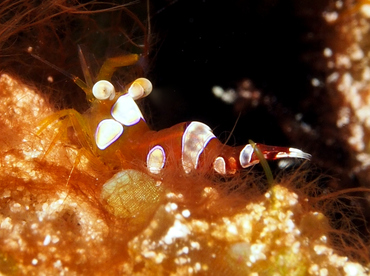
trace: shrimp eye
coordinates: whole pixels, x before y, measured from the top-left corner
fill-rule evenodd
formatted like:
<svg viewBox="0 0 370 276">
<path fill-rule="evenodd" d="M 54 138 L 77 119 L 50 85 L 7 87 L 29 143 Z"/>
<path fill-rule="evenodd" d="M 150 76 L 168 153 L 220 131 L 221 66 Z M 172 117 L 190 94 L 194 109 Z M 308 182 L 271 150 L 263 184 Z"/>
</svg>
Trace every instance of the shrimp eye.
<svg viewBox="0 0 370 276">
<path fill-rule="evenodd" d="M 138 78 L 133 82 L 128 90 L 128 94 L 135 100 L 146 97 L 147 96 L 151 93 L 152 89 L 152 84 L 148 79 L 144 78 Z"/>
<path fill-rule="evenodd" d="M 101 100 L 105 100 L 109 98 L 111 101 L 115 96 L 115 90 L 113 85 L 108 81 L 104 80 L 101 80 L 97 82 L 93 85 L 92 92 L 96 99 Z"/>
</svg>

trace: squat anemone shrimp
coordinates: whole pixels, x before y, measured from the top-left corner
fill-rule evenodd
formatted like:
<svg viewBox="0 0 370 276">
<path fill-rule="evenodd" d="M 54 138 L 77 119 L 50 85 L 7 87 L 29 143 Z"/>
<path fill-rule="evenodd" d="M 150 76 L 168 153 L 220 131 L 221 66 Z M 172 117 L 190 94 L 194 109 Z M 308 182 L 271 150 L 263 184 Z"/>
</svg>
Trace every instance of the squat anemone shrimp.
<svg viewBox="0 0 370 276">
<path fill-rule="evenodd" d="M 78 144 L 79 148 L 70 176 L 80 161 L 82 156 L 86 157 L 92 168 L 99 171 L 106 170 L 117 173 L 104 183 L 101 189 L 100 197 L 105 209 L 118 218 L 124 219 L 128 224 L 127 230 L 136 231 L 145 226 L 147 221 L 152 217 L 165 196 L 166 187 L 174 183 L 172 176 L 176 173 L 186 179 L 183 184 L 190 187 L 189 182 L 194 182 L 191 176 L 199 172 L 203 174 L 214 174 L 222 176 L 230 176 L 265 159 L 270 160 L 285 158 L 299 158 L 309 160 L 311 155 L 295 148 L 289 148 L 250 143 L 244 146 L 234 147 L 228 146 L 219 141 L 208 126 L 203 123 L 194 121 L 190 122 L 180 123 L 169 128 L 158 131 L 154 131 L 150 129 L 135 101 L 148 96 L 152 91 L 152 84 L 147 78 L 138 78 L 118 91 L 110 81 L 115 70 L 119 67 L 132 65 L 140 60 L 140 56 L 135 54 L 115 57 L 107 59 L 101 68 L 96 78 L 91 77 L 82 51 L 79 46 L 79 56 L 86 82 L 75 76 L 70 74 L 37 56 L 33 56 L 69 77 L 85 92 L 87 100 L 90 104 L 90 108 L 82 114 L 73 109 L 66 109 L 58 111 L 44 119 L 39 125 L 38 134 L 42 132 L 49 126 L 56 127 L 56 133 L 45 154 L 49 154 L 56 143 L 72 128 L 74 133 L 68 137 L 70 143 Z M 188 188 L 191 196 L 198 192 L 192 188 Z"/>
<path fill-rule="evenodd" d="M 186 275 L 196 274 L 229 275 L 241 275 L 279 271 L 302 271 L 301 276 L 309 269 L 314 272 L 328 269 L 328 260 L 338 259 L 341 266 L 348 265 L 340 256 L 332 254 L 326 240 L 328 228 L 321 214 L 312 213 L 310 207 L 311 199 L 301 193 L 295 194 L 288 191 L 304 182 L 304 173 L 297 171 L 298 179 L 291 183 L 277 179 L 271 192 L 265 194 L 254 191 L 253 187 L 267 184 L 246 169 L 227 178 L 216 172 L 214 177 L 209 177 L 202 172 L 214 173 L 212 156 L 206 155 L 208 146 L 199 154 L 198 166 L 186 174 L 182 161 L 182 138 L 184 132 L 162 131 L 161 136 L 178 135 L 174 143 L 165 149 L 165 163 L 159 173 L 151 172 L 148 167 L 149 144 L 140 156 L 134 156 L 130 159 L 123 155 L 123 149 L 111 150 L 122 140 L 127 133 L 128 145 L 132 143 L 128 138 L 143 139 L 132 131 L 135 126 L 122 126 L 125 130 L 117 140 L 107 139 L 112 143 L 102 150 L 98 147 L 95 136 L 99 123 L 105 120 L 117 121 L 108 107 L 105 117 L 100 109 L 93 110 L 93 101 L 112 102 L 112 108 L 120 96 L 113 100 L 95 100 L 92 91 L 93 83 L 98 81 L 98 76 L 89 85 L 86 77 L 84 82 L 91 97 L 88 101 L 90 109 L 82 112 L 74 106 L 71 112 L 57 111 L 38 125 L 39 137 L 34 135 L 35 125 L 27 128 L 34 139 L 18 139 L 14 144 L 24 145 L 20 150 L 2 151 L 2 193 L 1 242 L 0 259 L 9 269 L 15 267 L 24 274 L 96 274 L 155 275 L 167 274 Z M 27 161 L 33 165 L 29 170 L 24 165 L 26 160 L 15 159 L 14 157 L 31 151 L 23 148 L 39 149 L 37 141 L 41 142 L 40 150 L 46 155 L 42 161 L 39 157 Z M 70 160 L 74 161 L 74 154 L 68 161 L 61 153 L 80 153 L 74 164 L 81 160 L 75 170 L 71 172 Z M 124 95 L 128 94 L 129 86 L 124 87 L 112 77 L 109 82 Z M 86 159 L 99 170 L 110 169 L 106 176 L 87 167 Z M 14 140 L 14 135 L 20 127 L 4 133 L 5 139 Z M 13 107 L 3 100 L 2 115 Z M 20 123 L 32 123 L 35 119 L 29 120 L 17 113 Z M 32 101 L 26 100 L 25 112 L 31 112 Z M 154 148 L 152 157 L 153 165 L 158 153 L 161 158 L 161 152 Z M 56 64 L 49 55 L 42 53 L 42 57 Z M 128 83 L 136 78 L 130 77 L 120 83 Z M 13 175 L 18 176 L 18 181 L 10 180 Z M 57 66 L 74 73 L 66 66 Z M 37 120 L 45 115 L 38 113 Z M 35 48 L 35 54 L 43 52 Z M 146 80 L 139 85 L 145 87 Z M 175 159 L 175 148 L 179 153 Z M 98 119 L 97 110 L 102 115 Z M 28 178 L 20 178 L 29 173 Z M 40 113 L 46 112 L 43 106 Z M 3 265 L 0 271 L 5 274 Z M 17 96 L 15 100 L 25 98 Z M 94 117 L 98 121 L 93 125 Z M 55 110 L 55 105 L 48 108 Z M 77 87 L 71 80 L 71 85 Z"/>
<path fill-rule="evenodd" d="M 132 65 L 139 61 L 139 55 L 133 54 L 107 59 L 101 68 L 98 75 L 93 82 L 83 55 L 81 48 L 79 48 L 79 55 L 86 82 L 58 68 L 37 56 L 32 55 L 70 77 L 86 94 L 86 98 L 91 104 L 90 108 L 86 114 L 81 114 L 72 109 L 61 110 L 43 120 L 39 129 L 39 133 L 57 120 L 62 120 L 52 145 L 67 128 L 72 126 L 85 154 L 90 157 L 99 158 L 104 164 L 113 169 L 123 168 L 128 169 L 130 165 L 140 160 L 146 163 L 147 174 L 160 175 L 163 170 L 178 167 L 168 160 L 170 155 L 177 162 L 181 163 L 182 170 L 187 174 L 195 170 L 213 171 L 222 175 L 231 175 L 242 169 L 260 162 L 252 144 L 236 147 L 225 145 L 219 141 L 208 126 L 203 123 L 194 121 L 190 122 L 180 123 L 172 127 L 158 131 L 151 131 L 135 101 L 148 96 L 152 91 L 152 84 L 147 78 L 138 78 L 118 93 L 110 80 L 115 70 L 119 67 Z M 255 144 L 267 160 L 274 160 L 284 158 L 299 158 L 310 160 L 311 155 L 295 148 L 290 148 Z M 51 144 L 48 151 L 52 148 Z"/>
</svg>

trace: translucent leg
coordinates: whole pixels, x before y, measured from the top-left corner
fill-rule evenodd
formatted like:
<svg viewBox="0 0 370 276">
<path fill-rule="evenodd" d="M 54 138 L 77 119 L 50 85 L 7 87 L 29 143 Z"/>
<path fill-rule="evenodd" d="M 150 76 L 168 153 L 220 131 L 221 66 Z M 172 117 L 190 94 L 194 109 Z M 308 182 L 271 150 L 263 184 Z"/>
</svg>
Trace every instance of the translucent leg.
<svg viewBox="0 0 370 276">
<path fill-rule="evenodd" d="M 55 134 L 48 148 L 45 152 L 44 156 L 48 155 L 58 141 L 62 140 L 62 138 L 67 132 L 68 127 L 73 127 L 75 136 L 80 146 L 86 150 L 86 152 L 90 152 L 92 156 L 96 156 L 96 148 L 93 142 L 93 136 L 91 132 L 90 127 L 83 116 L 74 109 L 65 109 L 57 112 L 45 118 L 40 124 L 37 133 L 38 134 L 42 133 L 46 128 L 52 125 L 56 124 L 56 129 Z"/>
</svg>

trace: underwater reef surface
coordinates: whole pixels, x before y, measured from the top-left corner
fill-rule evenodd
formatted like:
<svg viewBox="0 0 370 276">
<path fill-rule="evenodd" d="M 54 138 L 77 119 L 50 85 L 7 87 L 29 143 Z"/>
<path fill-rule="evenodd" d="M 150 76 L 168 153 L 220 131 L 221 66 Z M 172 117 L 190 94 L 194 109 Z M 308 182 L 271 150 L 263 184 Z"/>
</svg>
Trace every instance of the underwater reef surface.
<svg viewBox="0 0 370 276">
<path fill-rule="evenodd" d="M 244 48 L 254 43 L 236 44 L 233 35 L 223 41 L 221 32 L 214 31 L 224 43 L 215 46 L 231 45 L 227 50 L 256 56 L 248 66 L 240 53 L 237 57 L 220 56 L 209 47 L 211 65 L 217 72 L 204 70 L 209 58 L 202 53 L 193 60 L 178 53 L 170 56 L 173 62 L 185 67 L 186 72 L 179 71 L 161 62 L 161 53 L 169 51 L 165 44 L 161 51 L 161 35 L 153 43 L 153 49 L 158 49 L 158 66 L 156 71 L 156 53 L 148 56 L 153 59 L 152 71 L 148 70 L 148 60 L 140 60 L 138 67 L 120 70 L 114 77 L 123 86 L 145 72 L 162 86 L 167 78 L 171 86 L 177 83 L 193 104 L 207 113 L 214 109 L 207 121 L 216 113 L 216 126 L 234 110 L 242 116 L 239 122 L 248 133 L 235 131 L 235 135 L 245 139 L 263 137 L 272 143 L 276 139 L 294 147 L 302 147 L 313 156 L 312 165 L 297 166 L 281 172 L 274 170 L 274 179 L 270 182 L 257 166 L 230 177 L 222 177 L 203 172 L 185 174 L 181 167 L 174 166 L 159 178 L 149 173 L 141 160 L 134 164 L 125 164 L 123 169 L 111 169 L 89 155 L 71 127 L 64 133 L 57 131 L 64 126 L 62 120 L 51 121 L 43 131 L 39 131 L 42 120 L 64 108 L 72 108 L 82 113 L 88 112 L 89 104 L 76 84 L 65 76 L 31 56 L 29 51 L 74 75 L 82 76 L 77 55 L 77 44 L 81 43 L 96 56 L 87 58 L 94 65 L 109 56 L 140 52 L 146 58 L 147 29 L 124 7 L 113 5 L 115 16 L 92 13 L 107 7 L 87 1 L 43 1 L 44 9 L 38 7 L 38 1 L 18 2 L 13 5 L 8 0 L 1 3 L 0 60 L 0 129 L 2 133 L 0 147 L 0 272 L 5 275 L 186 275 L 369 275 L 369 234 L 367 230 L 368 166 L 368 46 L 369 15 L 367 1 L 319 1 L 320 5 L 298 1 L 287 6 L 280 1 L 269 1 L 249 6 L 236 0 L 237 13 L 258 14 L 268 21 L 246 36 L 253 42 L 257 33 L 267 46 L 265 38 L 283 38 L 290 44 L 289 33 L 274 32 L 291 21 L 274 25 L 272 21 L 281 22 L 278 15 L 293 15 L 306 23 L 309 30 L 302 39 L 310 46 L 304 55 L 302 49 L 292 58 L 285 54 L 290 50 L 276 40 L 275 51 L 288 50 L 281 55 L 261 49 L 266 55 L 256 54 L 258 47 Z M 146 115 L 157 129 L 161 124 L 156 116 L 162 110 L 167 125 L 184 109 L 189 117 L 183 120 L 200 119 L 197 111 L 188 112 L 189 103 L 158 90 L 149 97 L 153 114 Z M 227 85 L 231 77 L 237 82 L 245 78 L 252 80 L 255 97 L 246 99 L 239 90 L 238 102 L 228 106 L 217 99 L 209 100 L 212 85 Z M 289 61 L 299 56 L 310 68 L 310 74 L 304 75 L 301 70 L 296 70 L 302 77 L 290 82 L 281 76 L 287 73 L 265 62 L 274 56 Z M 183 5 L 184 1 L 178 1 L 152 17 L 152 23 L 158 22 Z M 228 27 L 238 24 L 234 37 L 242 34 L 240 21 L 233 22 L 215 12 L 213 18 Z M 206 72 L 203 77 L 189 76 L 190 72 Z M 188 23 L 197 23 L 198 15 L 188 17 Z M 228 66 L 225 60 L 237 60 L 239 65 Z M 183 49 L 187 55 L 189 40 L 183 40 Z M 198 38 L 197 46 L 189 46 L 199 51 L 203 47 Z M 177 28 L 177 34 L 181 39 L 187 35 Z M 209 90 L 208 100 L 202 101 L 208 86 Z M 205 10 L 212 4 L 202 1 Z M 129 21 L 131 28 L 122 28 Z M 260 30 L 271 30 L 266 35 Z M 256 22 L 257 16 L 247 23 Z M 272 116 L 274 125 L 268 123 Z M 29 12 L 40 16 L 28 16 Z"/>
<path fill-rule="evenodd" d="M 286 176 L 265 191 L 256 185 L 261 182 L 261 177 L 256 177 L 253 173 L 223 181 L 201 175 L 189 176 L 179 174 L 173 183 L 156 181 L 148 175 L 135 170 L 124 170 L 117 174 L 109 173 L 102 174 L 93 170 L 84 159 L 74 168 L 74 161 L 79 150 L 61 142 L 57 143 L 49 154 L 43 157 L 45 150 L 53 138 L 54 130 L 52 126 L 40 135 L 35 134 L 39 118 L 52 113 L 53 107 L 34 90 L 3 74 L 0 79 L 1 111 L 0 122 L 3 133 L 1 140 L 1 175 L 0 272 L 6 275 L 52 274 L 67 275 L 106 275 L 107 271 L 112 275 L 187 275 L 192 274 L 215 275 L 332 275 L 368 275 L 369 269 L 362 264 L 367 254 L 367 245 L 345 228 L 346 218 L 342 218 L 343 228 L 333 229 L 324 214 L 314 207 L 321 198 L 305 196 L 304 189 L 313 192 L 315 183 L 306 184 L 301 175 Z M 338 204 L 335 195 L 322 200 Z"/>
</svg>

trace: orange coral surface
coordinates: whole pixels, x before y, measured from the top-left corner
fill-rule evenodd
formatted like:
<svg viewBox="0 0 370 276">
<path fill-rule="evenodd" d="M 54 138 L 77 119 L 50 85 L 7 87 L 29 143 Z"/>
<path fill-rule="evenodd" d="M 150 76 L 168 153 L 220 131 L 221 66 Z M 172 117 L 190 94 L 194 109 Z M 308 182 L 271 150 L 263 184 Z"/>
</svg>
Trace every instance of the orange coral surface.
<svg viewBox="0 0 370 276">
<path fill-rule="evenodd" d="M 107 271 L 114 275 L 187 275 L 197 273 L 211 275 L 277 275 L 365 275 L 369 270 L 332 248 L 330 238 L 333 231 L 324 215 L 309 207 L 307 198 L 277 184 L 263 194 L 252 186 L 253 177 L 239 178 L 222 183 L 200 175 L 191 177 L 178 175 L 177 183 L 156 181 L 149 176 L 136 170 L 125 170 L 114 176 L 115 172 L 103 174 L 94 172 L 83 160 L 72 170 L 78 149 L 59 142 L 49 155 L 42 157 L 53 136 L 52 126 L 39 136 L 35 134 L 39 118 L 52 113 L 52 107 L 38 93 L 4 74 L 0 77 L 1 111 L 0 123 L 3 131 L 1 144 L 0 219 L 0 272 L 10 275 L 26 274 L 65 275 L 106 275 Z M 359 244 L 357 248 L 346 247 L 347 253 L 362 254 L 363 247 Z M 238 187 L 236 183 L 250 184 L 249 191 Z"/>
<path fill-rule="evenodd" d="M 280 275 L 369 275 L 369 248 L 366 238 L 362 239 L 352 220 L 364 218 L 350 197 L 340 192 L 329 194 L 330 189 L 320 189 L 316 182 L 306 181 L 311 171 L 300 170 L 278 177 L 271 183 L 266 183 L 265 176 L 248 170 L 226 178 L 209 173 L 195 171 L 188 175 L 175 165 L 155 179 L 143 166 L 144 160 L 124 165 L 125 169 L 108 168 L 95 156 L 88 155 L 70 127 L 65 133 L 58 132 L 61 121 L 48 122 L 48 126 L 40 134 L 40 124 L 44 118 L 60 110 L 59 106 L 79 102 L 74 108 L 86 111 L 87 107 L 83 97 L 76 96 L 79 88 L 71 81 L 49 75 L 50 68 L 40 71 L 41 63 L 26 52 L 27 48 L 56 65 L 70 64 L 62 68 L 76 74 L 75 69 L 79 66 L 75 46 L 83 39 L 100 60 L 110 51 L 104 52 L 102 45 L 113 44 L 119 56 L 125 51 L 146 53 L 147 34 L 145 28 L 125 6 L 93 1 L 43 1 L 41 10 L 38 1 L 13 2 L 5 0 L 0 6 L 2 28 L 0 32 L 1 62 L 0 89 L 0 171 L 0 273 L 6 275 Z M 135 79 L 127 73 L 131 68 L 113 76 L 123 85 Z M 123 29 L 126 17 L 131 18 L 132 29 Z M 98 19 L 103 23 L 116 18 L 116 24 L 99 26 Z M 46 90 L 28 86 L 19 79 L 36 84 Z M 120 46 L 129 44 L 131 49 L 124 50 Z M 105 8 L 109 12 L 100 17 Z M 346 81 L 345 73 L 339 80 Z"/>
</svg>

